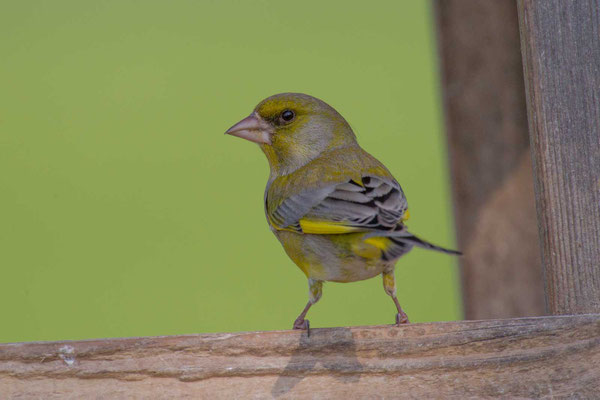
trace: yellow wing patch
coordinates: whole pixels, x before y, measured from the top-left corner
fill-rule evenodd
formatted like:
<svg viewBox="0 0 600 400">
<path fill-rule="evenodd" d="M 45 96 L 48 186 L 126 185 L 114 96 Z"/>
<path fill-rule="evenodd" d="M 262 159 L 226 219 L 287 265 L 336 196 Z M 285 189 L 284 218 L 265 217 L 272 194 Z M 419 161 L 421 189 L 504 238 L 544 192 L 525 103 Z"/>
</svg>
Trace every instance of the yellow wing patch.
<svg viewBox="0 0 600 400">
<path fill-rule="evenodd" d="M 365 243 L 369 244 L 383 251 L 384 251 L 388 248 L 390 244 L 390 240 L 388 238 L 384 237 L 370 237 L 372 238 L 365 239 L 364 242 Z"/>
<path fill-rule="evenodd" d="M 401 218 L 401 219 L 403 222 L 408 220 L 410 218 L 410 214 L 408 209 L 406 209 L 406 210 L 402 217 Z"/>
<path fill-rule="evenodd" d="M 388 238 L 382 237 L 372 237 L 364 240 L 361 238 L 352 244 L 352 251 L 359 256 L 369 259 L 373 259 L 380 258 L 385 250 L 389 247 L 391 242 Z"/>
<path fill-rule="evenodd" d="M 348 226 L 341 222 L 325 221 L 306 219 L 302 218 L 304 219 L 300 219 L 299 223 L 303 233 L 310 234 L 341 234 L 355 232 L 362 230 L 360 228 Z"/>
</svg>

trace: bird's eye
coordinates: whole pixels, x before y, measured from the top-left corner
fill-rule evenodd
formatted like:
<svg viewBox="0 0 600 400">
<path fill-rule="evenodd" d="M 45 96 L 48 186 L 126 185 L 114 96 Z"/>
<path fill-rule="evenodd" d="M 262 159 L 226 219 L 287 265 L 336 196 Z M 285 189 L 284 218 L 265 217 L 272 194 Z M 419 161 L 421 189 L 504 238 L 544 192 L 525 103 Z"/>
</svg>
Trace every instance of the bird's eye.
<svg viewBox="0 0 600 400">
<path fill-rule="evenodd" d="M 286 122 L 289 122 L 293 120 L 295 116 L 295 114 L 293 111 L 289 110 L 284 110 L 281 115 L 281 119 Z"/>
</svg>

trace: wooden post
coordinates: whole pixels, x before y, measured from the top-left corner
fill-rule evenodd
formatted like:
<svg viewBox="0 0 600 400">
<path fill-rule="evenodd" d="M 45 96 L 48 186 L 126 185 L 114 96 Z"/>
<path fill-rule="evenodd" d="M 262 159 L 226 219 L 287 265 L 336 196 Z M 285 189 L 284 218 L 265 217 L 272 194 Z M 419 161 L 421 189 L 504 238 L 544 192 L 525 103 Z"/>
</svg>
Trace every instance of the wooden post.
<svg viewBox="0 0 600 400">
<path fill-rule="evenodd" d="M 534 161 L 536 200 L 545 276 L 547 306 L 552 314 L 600 312 L 600 0 L 579 0 L 575 1 L 557 0 L 519 0 L 518 4 L 532 152 Z"/>
<path fill-rule="evenodd" d="M 298 399 L 415 398 L 422 399 L 511 398 L 597 398 L 600 388 L 600 315 L 587 315 L 498 320 L 416 324 L 399 327 L 394 326 L 312 329 L 310 337 L 299 331 L 228 333 L 148 338 L 135 338 L 0 345 L 0 398 L 38 399 L 124 398 L 181 399 Z"/>
<path fill-rule="evenodd" d="M 459 247 L 465 254 L 460 259 L 462 270 L 463 294 L 466 319 L 477 319 L 541 315 L 545 314 L 541 261 L 537 228 L 523 77 L 516 3 L 512 0 L 441 0 L 436 3 L 446 123 Z"/>
</svg>

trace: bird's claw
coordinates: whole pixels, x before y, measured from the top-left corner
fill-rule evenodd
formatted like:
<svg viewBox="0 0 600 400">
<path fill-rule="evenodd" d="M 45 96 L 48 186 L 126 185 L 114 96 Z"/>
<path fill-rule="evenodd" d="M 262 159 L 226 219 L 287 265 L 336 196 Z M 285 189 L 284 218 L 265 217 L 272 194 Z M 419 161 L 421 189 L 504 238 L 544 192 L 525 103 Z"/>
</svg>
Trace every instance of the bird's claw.
<svg viewBox="0 0 600 400">
<path fill-rule="evenodd" d="M 299 318 L 295 320 L 293 327 L 294 330 L 305 330 L 307 331 L 307 335 L 310 336 L 310 327 L 309 320 Z"/>
<path fill-rule="evenodd" d="M 396 316 L 396 325 L 399 326 L 403 324 L 408 324 L 409 322 L 408 315 L 407 317 L 406 313 L 402 312 L 403 313 L 397 313 Z"/>
</svg>

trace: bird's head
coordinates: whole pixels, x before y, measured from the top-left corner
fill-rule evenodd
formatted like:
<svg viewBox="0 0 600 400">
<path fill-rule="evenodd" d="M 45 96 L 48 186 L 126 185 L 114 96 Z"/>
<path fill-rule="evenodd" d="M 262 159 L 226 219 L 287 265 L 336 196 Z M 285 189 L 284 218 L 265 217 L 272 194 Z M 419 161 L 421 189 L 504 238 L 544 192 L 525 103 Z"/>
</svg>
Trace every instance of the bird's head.
<svg viewBox="0 0 600 400">
<path fill-rule="evenodd" d="M 226 133 L 246 139 L 259 144 L 266 155 L 273 173 L 288 173 L 306 164 L 328 150 L 342 146 L 356 143 L 355 135 L 345 119 L 335 110 L 323 101 L 308 95 L 296 93 L 282 93 L 270 97 L 260 102 L 251 114 L 230 128 Z"/>
</svg>

